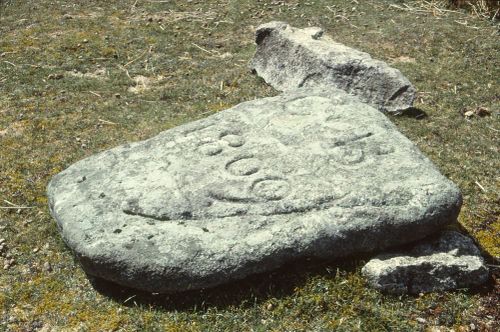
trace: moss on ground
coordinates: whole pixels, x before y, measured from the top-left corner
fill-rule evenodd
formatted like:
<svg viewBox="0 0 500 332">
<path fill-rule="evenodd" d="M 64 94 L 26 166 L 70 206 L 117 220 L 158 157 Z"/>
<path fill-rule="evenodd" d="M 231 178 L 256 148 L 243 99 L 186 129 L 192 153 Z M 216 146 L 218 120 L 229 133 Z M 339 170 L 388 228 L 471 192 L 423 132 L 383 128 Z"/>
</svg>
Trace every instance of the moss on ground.
<svg viewBox="0 0 500 332">
<path fill-rule="evenodd" d="M 174 296 L 144 294 L 96 282 L 92 285 L 61 240 L 47 209 L 45 188 L 50 178 L 77 160 L 121 143 L 148 138 L 163 130 L 206 116 L 246 100 L 278 94 L 249 72 L 247 64 L 254 51 L 253 34 L 257 25 L 272 20 L 282 20 L 299 27 L 319 25 L 338 41 L 366 51 L 400 69 L 415 84 L 419 92 L 416 106 L 420 111 L 390 118 L 446 175 L 459 185 L 465 198 L 459 221 L 489 255 L 494 277 L 498 277 L 494 257 L 500 257 L 499 140 L 499 58 L 498 25 L 463 11 L 430 10 L 419 1 L 378 0 L 370 1 L 294 1 L 120 1 L 0 0 L 0 207 L 0 236 L 8 244 L 0 263 L 14 258 L 14 265 L 0 272 L 0 331 L 33 331 L 41 329 L 60 331 L 311 331 L 414 331 L 439 326 L 442 331 L 499 330 L 499 283 L 494 279 L 481 289 L 410 297 L 384 296 L 367 288 L 359 272 L 364 260 L 345 262 L 301 262 L 221 288 Z M 485 116 L 464 117 L 465 111 L 489 110 Z"/>
</svg>

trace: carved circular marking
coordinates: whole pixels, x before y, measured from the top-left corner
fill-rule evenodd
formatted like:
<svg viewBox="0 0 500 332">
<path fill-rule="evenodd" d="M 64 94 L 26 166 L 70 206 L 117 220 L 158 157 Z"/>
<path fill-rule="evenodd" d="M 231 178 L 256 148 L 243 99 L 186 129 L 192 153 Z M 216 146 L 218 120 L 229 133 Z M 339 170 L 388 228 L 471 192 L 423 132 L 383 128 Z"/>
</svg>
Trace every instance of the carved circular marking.
<svg viewBox="0 0 500 332">
<path fill-rule="evenodd" d="M 241 132 L 239 129 L 229 128 L 231 129 L 226 129 L 219 133 L 219 139 L 221 139 L 227 136 L 232 135 L 240 136 Z"/>
<path fill-rule="evenodd" d="M 286 103 L 285 107 L 286 111 L 290 114 L 297 115 L 308 115 L 312 114 L 313 108 L 315 113 L 320 112 L 327 112 L 332 107 L 330 98 L 320 97 L 315 97 L 308 96 L 292 100 Z"/>
<path fill-rule="evenodd" d="M 222 137 L 221 139 L 227 142 L 230 147 L 239 147 L 246 143 L 245 142 L 244 138 L 238 135 L 229 134 Z"/>
<path fill-rule="evenodd" d="M 245 157 L 241 157 L 228 163 L 226 166 L 226 170 L 230 173 L 234 175 L 241 176 L 246 176 L 257 173 L 260 169 L 260 161 L 252 156 L 247 156 Z"/>
<path fill-rule="evenodd" d="M 348 165 L 352 165 L 360 163 L 364 160 L 364 154 L 362 150 L 358 148 L 352 148 L 346 147 L 348 148 L 344 148 L 340 149 L 339 161 L 344 164 Z"/>
<path fill-rule="evenodd" d="M 199 147 L 200 152 L 208 156 L 211 156 L 216 155 L 222 152 L 222 147 L 217 143 L 209 143 Z"/>
<path fill-rule="evenodd" d="M 283 179 L 275 178 L 277 179 L 264 179 L 258 180 L 253 184 L 252 189 L 255 195 L 259 197 L 263 198 L 267 200 L 280 200 L 287 196 L 288 192 L 289 194 L 290 187 L 289 183 Z"/>
<path fill-rule="evenodd" d="M 392 153 L 395 151 L 394 147 L 393 147 L 389 145 L 383 145 L 379 146 L 376 152 L 377 155 L 384 155 Z"/>
<path fill-rule="evenodd" d="M 341 119 L 343 117 L 338 113 L 334 113 L 336 114 L 330 115 L 324 120 L 328 122 L 333 121 L 337 121 Z"/>
</svg>

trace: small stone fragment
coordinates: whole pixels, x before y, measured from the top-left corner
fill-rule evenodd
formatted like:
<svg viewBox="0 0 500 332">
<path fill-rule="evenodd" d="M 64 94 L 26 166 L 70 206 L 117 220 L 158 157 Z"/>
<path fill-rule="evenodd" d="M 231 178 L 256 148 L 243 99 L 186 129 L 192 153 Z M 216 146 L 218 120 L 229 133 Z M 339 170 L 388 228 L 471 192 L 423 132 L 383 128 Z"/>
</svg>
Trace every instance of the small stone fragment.
<svg viewBox="0 0 500 332">
<path fill-rule="evenodd" d="M 304 87 L 328 89 L 334 87 L 355 95 L 362 101 L 370 104 L 381 111 L 395 113 L 411 107 L 416 95 L 416 90 L 408 79 L 398 70 L 381 61 L 374 59 L 368 54 L 335 42 L 330 38 L 323 35 L 323 30 L 316 27 L 301 29 L 294 28 L 283 22 L 270 22 L 257 27 L 256 35 L 257 51 L 250 64 L 251 68 L 269 84 L 280 91 L 288 91 Z"/>
<path fill-rule="evenodd" d="M 483 107 L 479 106 L 481 107 L 477 107 L 474 111 L 476 115 L 480 117 L 489 116 L 491 115 L 491 111 L 487 108 Z"/>
<path fill-rule="evenodd" d="M 474 111 L 468 110 L 470 111 L 466 111 L 464 114 L 464 115 L 466 118 L 470 118 L 474 116 L 475 115 Z"/>
<path fill-rule="evenodd" d="M 470 238 L 454 231 L 446 231 L 433 238 L 422 240 L 409 250 L 404 252 L 389 253 L 380 255 L 372 259 L 363 267 L 362 272 L 371 286 L 383 292 L 395 294 L 401 294 L 406 293 L 415 294 L 464 288 L 480 285 L 488 280 L 489 272 L 479 250 Z"/>
<path fill-rule="evenodd" d="M 49 74 L 47 78 L 53 80 L 58 80 L 63 78 L 65 76 L 61 73 L 58 73 L 54 74 Z"/>
<path fill-rule="evenodd" d="M 7 270 L 15 264 L 15 260 L 12 258 L 8 259 L 6 259 L 4 260 L 4 264 L 3 269 L 6 270 Z"/>
<path fill-rule="evenodd" d="M 417 317 L 416 320 L 418 323 L 422 324 L 426 324 L 427 322 L 427 320 L 421 317 Z"/>
<path fill-rule="evenodd" d="M 43 265 L 43 271 L 48 272 L 52 272 L 52 267 L 50 263 L 51 262 L 45 262 Z"/>
</svg>

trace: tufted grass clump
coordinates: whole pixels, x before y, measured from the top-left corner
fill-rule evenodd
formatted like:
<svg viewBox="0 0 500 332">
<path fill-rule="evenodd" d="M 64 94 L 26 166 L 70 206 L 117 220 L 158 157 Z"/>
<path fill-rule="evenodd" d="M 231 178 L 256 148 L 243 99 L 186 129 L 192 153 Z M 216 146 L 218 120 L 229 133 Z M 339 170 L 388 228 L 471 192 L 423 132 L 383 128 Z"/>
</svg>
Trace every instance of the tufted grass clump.
<svg viewBox="0 0 500 332">
<path fill-rule="evenodd" d="M 499 331 L 498 260 L 500 256 L 499 137 L 499 44 L 496 23 L 468 11 L 422 8 L 422 1 L 377 0 L 243 1 L 126 1 L 0 0 L 0 236 L 7 245 L 0 254 L 0 331 L 432 331 Z M 299 261 L 272 272 L 213 289 L 175 295 L 147 294 L 88 278 L 61 239 L 47 208 L 46 186 L 51 177 L 82 158 L 126 142 L 145 139 L 174 126 L 205 117 L 244 101 L 279 94 L 247 70 L 247 64 L 255 50 L 253 33 L 259 24 L 278 19 L 299 27 L 320 26 L 338 42 L 363 50 L 401 70 L 417 86 L 417 113 L 408 112 L 390 118 L 463 192 L 464 202 L 457 226 L 477 240 L 492 270 L 491 282 L 477 289 L 418 296 L 388 297 L 368 288 L 359 271 L 369 256 L 337 261 Z M 13 264 L 3 270 L 4 263 L 13 259 Z"/>
</svg>

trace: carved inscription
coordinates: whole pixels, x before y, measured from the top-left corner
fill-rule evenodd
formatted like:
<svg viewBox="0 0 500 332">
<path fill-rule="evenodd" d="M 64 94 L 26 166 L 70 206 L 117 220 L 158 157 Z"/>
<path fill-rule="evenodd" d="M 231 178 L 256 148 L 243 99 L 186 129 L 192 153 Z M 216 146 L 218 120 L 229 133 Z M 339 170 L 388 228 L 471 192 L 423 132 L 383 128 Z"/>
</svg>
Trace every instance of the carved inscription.
<svg viewBox="0 0 500 332">
<path fill-rule="evenodd" d="M 362 169 L 367 162 L 394 152 L 394 147 L 387 143 L 377 141 L 377 133 L 343 120 L 343 115 L 331 105 L 331 99 L 325 98 L 316 101 L 314 111 L 310 107 L 310 96 L 293 100 L 284 105 L 282 111 L 262 118 L 259 126 L 249 124 L 243 120 L 206 126 L 196 126 L 185 133 L 186 137 L 195 142 L 193 149 L 186 145 L 184 155 L 197 162 L 185 162 L 183 152 L 175 156 L 178 160 L 160 176 L 155 175 L 158 183 L 144 183 L 138 190 L 144 191 L 141 196 L 131 196 L 125 199 L 122 209 L 125 213 L 163 220 L 218 218 L 245 215 L 266 215 L 290 213 L 302 213 L 313 210 L 321 210 L 343 205 L 346 200 L 352 201 L 357 199 L 350 191 L 349 178 L 345 178 L 342 172 L 351 169 Z M 377 205 L 385 200 L 372 191 L 362 203 Z"/>
</svg>

